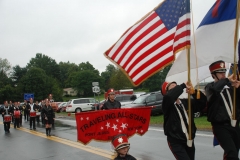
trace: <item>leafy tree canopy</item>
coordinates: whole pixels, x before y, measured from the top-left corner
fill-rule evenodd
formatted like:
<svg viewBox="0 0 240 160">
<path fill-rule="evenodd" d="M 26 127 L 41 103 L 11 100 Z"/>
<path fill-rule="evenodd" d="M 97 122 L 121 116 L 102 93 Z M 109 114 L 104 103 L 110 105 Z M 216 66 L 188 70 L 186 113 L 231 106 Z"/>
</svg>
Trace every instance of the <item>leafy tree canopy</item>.
<svg viewBox="0 0 240 160">
<path fill-rule="evenodd" d="M 36 58 L 31 58 L 30 62 L 27 64 L 26 68 L 29 69 L 32 67 L 36 67 L 40 68 L 44 70 L 48 76 L 51 76 L 57 79 L 61 78 L 60 77 L 60 72 L 59 65 L 57 64 L 55 60 L 49 57 L 48 56 L 41 53 L 37 53 L 35 57 Z"/>
</svg>

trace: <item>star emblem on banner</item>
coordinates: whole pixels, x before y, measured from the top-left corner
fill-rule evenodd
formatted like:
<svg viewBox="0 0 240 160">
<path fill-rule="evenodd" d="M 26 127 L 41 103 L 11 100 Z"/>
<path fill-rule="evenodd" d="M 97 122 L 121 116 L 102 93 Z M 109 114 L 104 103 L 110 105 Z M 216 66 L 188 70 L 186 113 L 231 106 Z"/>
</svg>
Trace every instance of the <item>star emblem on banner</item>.
<svg viewBox="0 0 240 160">
<path fill-rule="evenodd" d="M 117 122 L 119 122 L 119 119 L 116 119 Z"/>
<path fill-rule="evenodd" d="M 89 117 L 87 117 L 86 120 L 89 120 Z"/>
<path fill-rule="evenodd" d="M 103 128 L 105 127 L 101 127 L 101 130 L 105 129 Z"/>
<path fill-rule="evenodd" d="M 118 129 L 117 126 L 118 125 L 113 124 L 113 127 L 111 127 L 115 130 L 114 131 Z"/>
<path fill-rule="evenodd" d="M 119 129 L 119 133 L 122 133 L 121 129 L 120 131 Z"/>
<path fill-rule="evenodd" d="M 123 131 L 126 127 L 127 129 L 126 125 L 127 126 L 126 122 L 125 125 L 123 122 L 121 126 Z"/>
<path fill-rule="evenodd" d="M 81 117 L 81 122 L 83 119 L 83 117 Z"/>
<path fill-rule="evenodd" d="M 110 123 L 108 121 L 106 125 L 104 125 L 108 128 L 107 129 L 110 127 Z"/>
</svg>

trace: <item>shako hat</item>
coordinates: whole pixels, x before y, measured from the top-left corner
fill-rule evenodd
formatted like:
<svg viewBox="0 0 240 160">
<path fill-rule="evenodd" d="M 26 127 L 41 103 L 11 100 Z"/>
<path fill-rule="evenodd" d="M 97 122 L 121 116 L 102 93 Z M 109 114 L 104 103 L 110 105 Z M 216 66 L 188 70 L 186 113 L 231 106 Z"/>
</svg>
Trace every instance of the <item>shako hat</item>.
<svg viewBox="0 0 240 160">
<path fill-rule="evenodd" d="M 112 143 L 116 151 L 123 148 L 128 147 L 130 146 L 130 142 L 129 144 L 127 135 L 123 134 L 119 134 L 112 139 Z"/>
<path fill-rule="evenodd" d="M 169 86 L 173 83 L 177 84 L 175 81 L 171 82 L 167 82 L 165 81 L 162 85 L 161 91 L 163 96 L 164 95 L 167 93 L 168 89 Z"/>
<path fill-rule="evenodd" d="M 218 61 L 216 61 L 212 63 L 209 67 L 209 69 L 211 73 L 212 74 L 218 72 L 218 73 L 225 72 L 226 72 L 225 63 L 224 61 L 220 60 Z"/>
<path fill-rule="evenodd" d="M 107 95 L 111 94 L 115 94 L 115 92 L 113 88 L 112 88 L 110 89 L 109 89 L 107 93 L 109 94 Z"/>
</svg>

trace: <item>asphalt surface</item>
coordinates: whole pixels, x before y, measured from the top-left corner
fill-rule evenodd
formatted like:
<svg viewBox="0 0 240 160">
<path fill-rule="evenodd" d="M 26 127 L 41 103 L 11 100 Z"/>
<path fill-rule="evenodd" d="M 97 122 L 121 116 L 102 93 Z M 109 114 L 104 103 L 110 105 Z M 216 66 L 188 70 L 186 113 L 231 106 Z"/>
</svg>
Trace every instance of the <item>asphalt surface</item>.
<svg viewBox="0 0 240 160">
<path fill-rule="evenodd" d="M 81 145 L 80 143 L 76 142 L 76 135 L 74 135 L 75 139 L 74 141 L 70 141 L 55 134 L 57 132 L 61 133 L 62 132 L 67 132 L 65 126 L 61 127 L 56 127 L 56 130 L 52 130 L 52 135 L 54 136 L 48 137 L 45 134 L 45 129 L 41 125 L 37 125 L 37 131 L 29 130 L 29 122 L 23 122 L 23 127 L 14 129 L 12 124 L 10 129 L 10 133 L 5 134 L 3 125 L 1 120 L 0 131 L 0 143 L 1 141 L 0 150 L 0 159 L 3 160 L 76 160 L 74 159 L 83 160 L 102 160 L 111 159 L 100 155 L 105 152 L 105 151 Z"/>
<path fill-rule="evenodd" d="M 56 125 L 55 130 L 52 130 L 52 136 L 48 138 L 45 134 L 45 128 L 40 125 L 37 125 L 37 130 L 33 131 L 29 129 L 29 122 L 23 122 L 23 126 L 19 129 L 15 129 L 11 125 L 10 134 L 5 134 L 2 122 L 0 122 L 0 137 L 1 141 L 0 150 L 0 160 L 69 160 L 73 160 L 77 159 L 82 160 L 102 160 L 113 159 L 114 152 L 110 143 L 111 142 L 103 142 L 91 141 L 87 146 L 83 145 L 77 141 L 77 136 L 76 123 L 74 119 L 67 117 L 59 117 L 56 121 Z M 135 135 L 128 140 L 131 144 L 130 153 L 139 160 L 175 160 L 167 144 L 166 137 L 163 132 L 163 129 L 159 126 L 150 126 L 148 131 L 144 136 Z M 195 141 L 196 151 L 195 160 L 218 160 L 223 159 L 223 151 L 220 146 L 213 147 L 212 143 L 213 137 L 212 133 L 207 131 L 198 131 Z"/>
<path fill-rule="evenodd" d="M 135 135 L 128 140 L 131 144 L 130 152 L 129 153 L 136 157 L 137 157 L 138 160 L 173 160 L 175 159 L 168 146 L 167 142 L 166 137 L 164 134 L 162 127 L 158 126 L 150 126 L 148 132 L 144 135 L 143 136 Z M 212 132 L 208 131 L 197 131 L 195 142 L 196 151 L 195 156 L 195 160 L 218 160 L 223 159 L 223 151 L 221 147 L 219 146 L 213 147 L 213 136 Z M 112 147 L 111 147 L 110 143 L 106 143 L 94 141 L 92 141 L 87 145 L 92 146 L 98 148 L 105 149 L 103 150 L 113 151 Z M 57 119 L 63 124 L 68 125 L 72 127 L 76 126 L 76 121 L 65 117 L 64 119 Z M 72 137 L 73 139 L 71 140 L 76 140 L 75 137 L 70 136 L 70 134 L 74 135 L 78 133 L 75 129 L 68 132 L 68 137 Z M 61 136 L 65 136 L 66 132 L 61 132 Z"/>
</svg>

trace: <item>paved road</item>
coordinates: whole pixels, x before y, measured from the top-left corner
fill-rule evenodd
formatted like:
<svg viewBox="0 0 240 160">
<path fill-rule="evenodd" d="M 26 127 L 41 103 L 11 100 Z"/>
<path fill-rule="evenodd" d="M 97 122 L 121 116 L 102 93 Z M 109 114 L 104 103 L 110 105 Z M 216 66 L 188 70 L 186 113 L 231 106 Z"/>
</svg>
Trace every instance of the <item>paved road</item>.
<svg viewBox="0 0 240 160">
<path fill-rule="evenodd" d="M 0 159 L 3 160 L 77 160 L 75 159 L 82 160 L 103 160 L 110 159 L 112 153 L 109 153 L 103 150 L 99 150 L 99 149 L 88 146 L 81 145 L 80 143 L 76 142 L 76 140 L 72 141 L 59 137 L 55 136 L 47 137 L 44 132 L 46 130 L 40 126 L 38 126 L 36 131 L 29 130 L 28 122 L 24 122 L 22 127 L 18 129 L 15 129 L 11 126 L 9 135 L 4 133 L 4 127 L 1 121 L 0 124 L 0 143 L 1 141 L 0 150 Z M 64 132 L 64 127 L 58 127 L 52 132 Z M 69 135 L 76 137 L 76 135 Z"/>
<path fill-rule="evenodd" d="M 86 146 L 83 145 L 77 142 L 76 122 L 73 120 L 58 119 L 56 122 L 56 129 L 52 132 L 54 136 L 50 137 L 45 137 L 45 129 L 40 126 L 42 125 L 37 126 L 37 131 L 30 131 L 28 122 L 24 122 L 22 128 L 16 129 L 11 128 L 11 134 L 5 134 L 3 130 L 3 125 L 0 125 L 0 138 L 2 142 L 0 146 L 1 160 L 13 160 L 17 159 L 24 160 L 73 160 L 77 159 L 82 160 L 98 160 L 111 159 L 113 156 L 113 150 L 109 142 L 106 143 L 93 141 Z M 130 138 L 131 148 L 129 152 L 140 160 L 175 160 L 167 145 L 166 138 L 161 127 L 150 127 L 148 132 L 142 136 L 136 135 Z M 212 133 L 208 132 L 198 132 L 195 142 L 196 150 L 196 160 L 211 160 L 215 159 L 218 160 L 222 159 L 222 150 L 219 146 L 214 148 L 212 145 Z"/>
<path fill-rule="evenodd" d="M 166 138 L 161 127 L 150 127 L 148 132 L 146 134 L 142 136 L 136 135 L 131 138 L 130 139 L 131 146 L 130 153 L 139 159 L 146 160 L 173 160 L 175 159 L 172 154 L 168 147 L 167 143 Z M 212 160 L 214 159 L 219 160 L 223 159 L 223 151 L 220 146 L 213 147 L 212 143 L 213 141 L 213 137 L 212 132 L 200 131 L 198 131 L 197 134 L 195 141 L 196 151 L 196 159 L 194 160 Z M 110 143 L 106 143 L 93 141 L 88 145 L 95 147 L 99 147 L 105 150 L 107 150 L 112 151 Z M 71 126 L 75 128 L 76 124 L 75 120 L 65 120 L 59 119 L 60 122 L 67 125 Z M 73 135 L 77 134 L 75 129 L 70 131 L 73 133 L 68 133 Z"/>
</svg>

